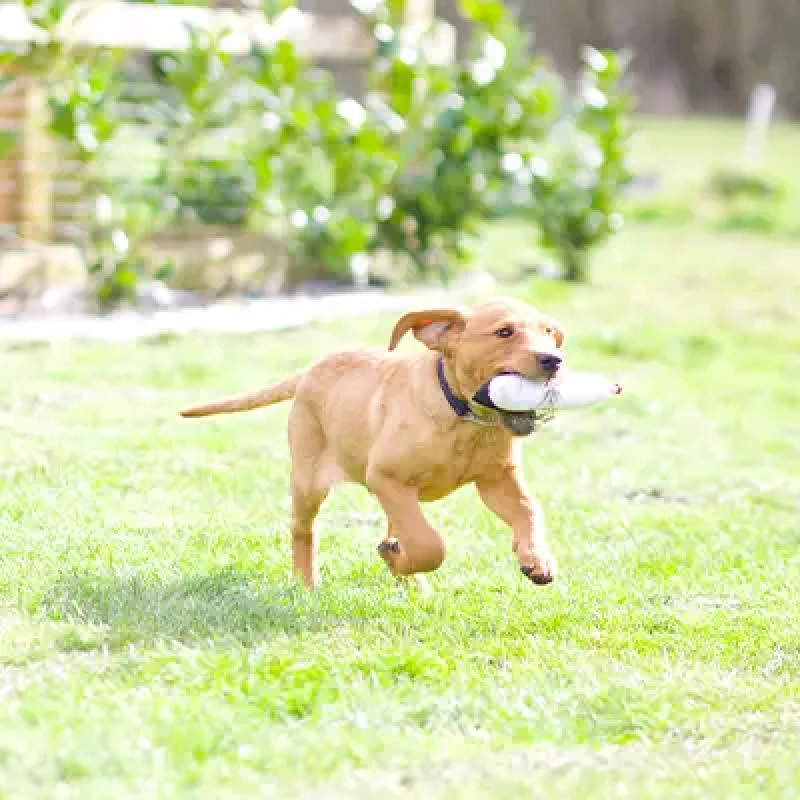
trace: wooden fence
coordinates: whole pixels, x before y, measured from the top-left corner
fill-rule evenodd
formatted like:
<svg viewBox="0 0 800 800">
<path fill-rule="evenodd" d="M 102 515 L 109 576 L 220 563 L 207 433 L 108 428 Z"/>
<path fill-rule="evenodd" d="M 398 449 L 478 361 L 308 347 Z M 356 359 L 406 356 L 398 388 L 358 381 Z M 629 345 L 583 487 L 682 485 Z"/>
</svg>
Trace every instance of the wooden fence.
<svg viewBox="0 0 800 800">
<path fill-rule="evenodd" d="M 291 40 L 300 52 L 318 62 L 361 65 L 371 52 L 372 38 L 356 14 L 331 17 L 291 9 L 271 25 L 256 11 L 199 7 L 139 4 L 114 0 L 77 0 L 70 7 L 57 34 L 60 41 L 73 48 L 116 48 L 131 51 L 130 77 L 118 110 L 129 137 L 121 147 L 118 168 L 146 169 L 152 146 L 144 122 L 147 107 L 165 90 L 147 77 L 146 70 L 136 70 L 136 61 L 151 51 L 179 51 L 188 47 L 188 25 L 212 32 L 224 32 L 223 47 L 231 53 L 247 53 L 253 44 L 265 45 L 280 39 Z M 79 238 L 89 199 L 81 194 L 79 165 L 52 141 L 46 131 L 46 99 L 36 82 L 22 76 L 0 93 L 0 129 L 18 133 L 18 145 L 12 156 L 0 162 L 0 250 L 17 242 L 74 241 Z M 437 58 L 450 59 L 454 50 L 453 28 L 434 18 L 434 0 L 411 0 L 407 6 L 406 34 L 414 35 L 434 25 Z M 12 47 L 21 42 L 34 41 L 42 34 L 30 21 L 21 6 L 0 3 L 0 47 Z M 228 208 L 206 209 L 215 221 L 224 221 Z"/>
</svg>

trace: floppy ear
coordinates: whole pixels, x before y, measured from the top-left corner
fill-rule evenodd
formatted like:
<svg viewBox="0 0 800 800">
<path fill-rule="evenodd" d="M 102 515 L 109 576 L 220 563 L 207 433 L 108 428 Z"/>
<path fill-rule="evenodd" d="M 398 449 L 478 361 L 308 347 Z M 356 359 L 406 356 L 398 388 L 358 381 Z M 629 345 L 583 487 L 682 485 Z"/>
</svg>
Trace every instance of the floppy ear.
<svg viewBox="0 0 800 800">
<path fill-rule="evenodd" d="M 394 350 L 405 333 L 412 330 L 416 338 L 432 350 L 441 350 L 443 341 L 447 334 L 463 330 L 466 324 L 467 318 L 466 312 L 453 308 L 439 308 L 426 310 L 410 312 L 402 316 L 395 325 L 390 339 L 389 350 Z"/>
</svg>

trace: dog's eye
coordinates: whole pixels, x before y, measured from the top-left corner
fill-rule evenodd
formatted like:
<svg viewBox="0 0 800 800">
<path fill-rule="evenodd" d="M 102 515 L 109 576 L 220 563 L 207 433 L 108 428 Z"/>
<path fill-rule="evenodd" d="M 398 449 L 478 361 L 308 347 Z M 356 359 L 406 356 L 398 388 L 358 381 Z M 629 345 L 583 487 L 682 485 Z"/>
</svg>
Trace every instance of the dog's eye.
<svg viewBox="0 0 800 800">
<path fill-rule="evenodd" d="M 505 326 L 495 331 L 495 335 L 500 338 L 510 338 L 514 333 L 514 329 L 510 326 Z"/>
</svg>

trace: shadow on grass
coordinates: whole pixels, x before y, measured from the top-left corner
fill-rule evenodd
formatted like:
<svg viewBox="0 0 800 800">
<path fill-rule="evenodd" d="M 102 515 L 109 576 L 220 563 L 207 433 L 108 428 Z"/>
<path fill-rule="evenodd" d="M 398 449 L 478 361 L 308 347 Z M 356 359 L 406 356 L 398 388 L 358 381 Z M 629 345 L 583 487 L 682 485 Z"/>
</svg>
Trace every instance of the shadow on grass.
<svg viewBox="0 0 800 800">
<path fill-rule="evenodd" d="M 116 649 L 144 641 L 166 640 L 187 643 L 211 640 L 229 640 L 250 644 L 281 635 L 298 635 L 340 628 L 353 628 L 374 617 L 374 592 L 353 588 L 346 593 L 321 590 L 309 592 L 286 581 L 281 587 L 269 586 L 262 573 L 248 573 L 229 568 L 206 573 L 181 576 L 172 581 L 144 573 L 125 574 L 68 572 L 42 597 L 41 608 L 50 618 L 75 624 L 79 627 L 61 643 L 64 650 L 89 649 L 104 646 Z"/>
</svg>

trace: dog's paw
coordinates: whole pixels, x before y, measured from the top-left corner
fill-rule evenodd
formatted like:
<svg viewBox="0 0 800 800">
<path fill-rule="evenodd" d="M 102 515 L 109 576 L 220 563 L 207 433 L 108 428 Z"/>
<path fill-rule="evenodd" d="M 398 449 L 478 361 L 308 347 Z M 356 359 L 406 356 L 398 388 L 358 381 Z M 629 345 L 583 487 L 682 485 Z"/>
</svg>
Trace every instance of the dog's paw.
<svg viewBox="0 0 800 800">
<path fill-rule="evenodd" d="M 377 550 L 380 555 L 384 557 L 388 554 L 396 554 L 400 552 L 400 545 L 398 540 L 393 538 L 387 538 L 378 545 Z"/>
<path fill-rule="evenodd" d="M 397 539 L 393 538 L 387 538 L 378 545 L 377 552 L 386 564 L 392 574 L 396 574 L 396 570 L 397 562 L 400 557 L 401 551 L 400 545 Z"/>
<path fill-rule="evenodd" d="M 549 554 L 538 555 L 534 554 L 531 558 L 531 564 L 520 564 L 520 571 L 531 581 L 537 585 L 546 585 L 553 582 L 557 573 L 557 565 L 553 555 Z"/>
</svg>

